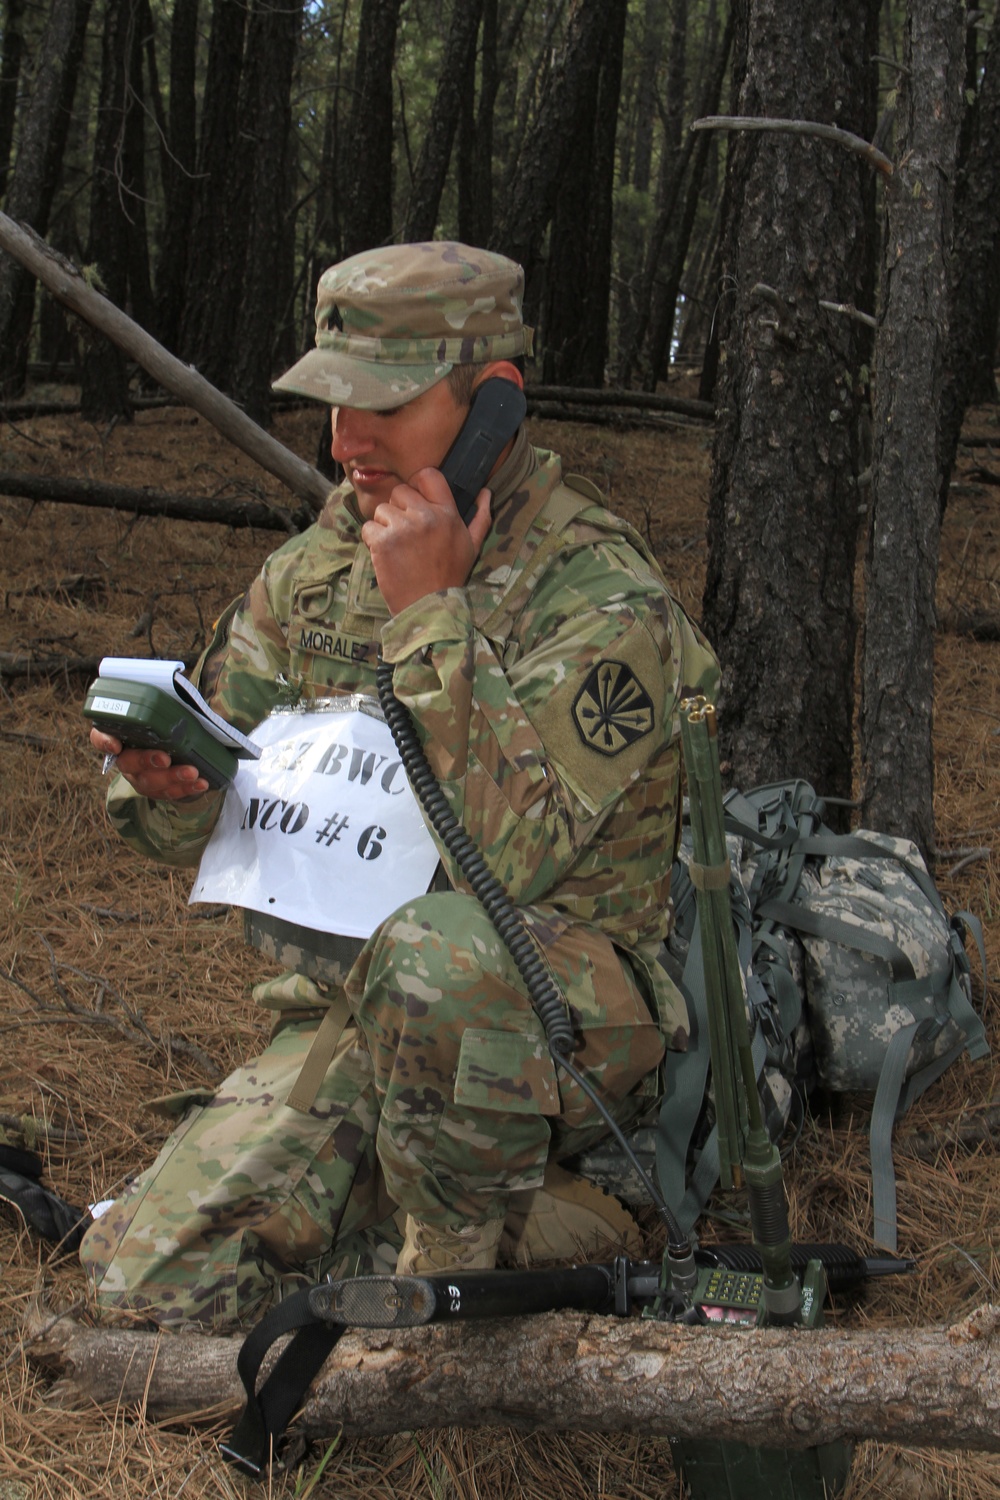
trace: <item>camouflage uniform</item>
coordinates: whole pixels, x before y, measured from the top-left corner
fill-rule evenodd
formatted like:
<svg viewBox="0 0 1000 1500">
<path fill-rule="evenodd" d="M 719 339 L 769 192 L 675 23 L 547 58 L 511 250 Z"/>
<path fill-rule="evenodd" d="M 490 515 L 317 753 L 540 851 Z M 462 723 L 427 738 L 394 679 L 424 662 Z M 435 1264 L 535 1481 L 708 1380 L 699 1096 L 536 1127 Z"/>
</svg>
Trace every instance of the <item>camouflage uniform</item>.
<svg viewBox="0 0 1000 1500">
<path fill-rule="evenodd" d="M 373 690 L 378 650 L 394 665 L 394 691 L 410 713 L 449 804 L 517 905 L 568 996 L 579 1044 L 575 1057 L 621 1122 L 633 1120 L 655 1091 L 663 1046 L 684 1047 L 687 1021 L 681 998 L 655 960 L 665 928 L 679 801 L 678 702 L 692 691 L 714 692 L 718 669 L 709 648 L 668 591 L 641 538 L 607 512 L 587 481 L 563 479 L 557 457 L 532 449 L 522 431 L 493 482 L 492 528 L 466 585 L 424 597 L 391 618 L 379 591 L 350 485 L 334 492 L 317 524 L 273 553 L 245 597 L 226 612 L 201 665 L 200 684 L 215 708 L 246 731 L 282 703 Z M 191 1111 L 152 1168 L 89 1234 L 81 1252 L 105 1304 L 148 1309 L 161 1322 L 229 1323 L 252 1314 L 280 1288 L 338 1266 L 390 1235 L 394 1205 L 426 1223 L 451 1227 L 503 1217 L 510 1191 L 539 1185 L 548 1157 L 569 1155 L 605 1132 L 589 1101 L 557 1072 L 513 961 L 447 852 L 440 850 L 449 888 L 406 903 L 361 946 L 288 931 L 252 913 L 250 937 L 291 968 L 254 992 L 279 1015 L 270 1047 Z M 149 803 L 120 781 L 108 793 L 111 820 L 131 846 L 180 866 L 196 863 L 221 804 L 215 792 L 186 803 Z M 296 1091 L 296 1077 L 312 1046 L 312 1083 Z M 319 1030 L 324 1007 L 349 1022 L 338 1041 L 340 1019 Z"/>
</svg>

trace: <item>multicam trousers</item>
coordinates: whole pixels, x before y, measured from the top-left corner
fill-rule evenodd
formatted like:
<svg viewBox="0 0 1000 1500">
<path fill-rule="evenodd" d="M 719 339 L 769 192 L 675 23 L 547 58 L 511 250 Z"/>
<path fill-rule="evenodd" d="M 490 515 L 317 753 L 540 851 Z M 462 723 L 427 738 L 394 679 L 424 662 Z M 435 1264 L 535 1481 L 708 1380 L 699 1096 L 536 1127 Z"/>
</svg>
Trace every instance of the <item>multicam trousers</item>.
<svg viewBox="0 0 1000 1500">
<path fill-rule="evenodd" d="M 319 1031 L 321 1013 L 280 1024 L 262 1056 L 235 1071 L 216 1092 L 195 1098 L 156 1160 L 85 1235 L 80 1258 L 95 1283 L 100 1307 L 139 1311 L 162 1325 L 225 1328 L 256 1316 L 277 1296 L 327 1275 L 392 1269 L 400 1242 L 397 1209 L 424 1222 L 453 1227 L 504 1216 L 509 1192 L 540 1185 L 548 1157 L 568 1156 L 606 1132 L 584 1091 L 556 1071 L 515 965 L 477 901 L 451 892 L 424 896 L 398 910 L 368 939 L 344 986 L 351 1018 L 311 1099 L 288 1102 Z M 665 1044 L 635 975 L 603 934 L 546 920 L 524 912 L 567 995 L 580 1044 L 573 1058 L 622 1124 L 630 1123 L 650 1101 Z"/>
</svg>

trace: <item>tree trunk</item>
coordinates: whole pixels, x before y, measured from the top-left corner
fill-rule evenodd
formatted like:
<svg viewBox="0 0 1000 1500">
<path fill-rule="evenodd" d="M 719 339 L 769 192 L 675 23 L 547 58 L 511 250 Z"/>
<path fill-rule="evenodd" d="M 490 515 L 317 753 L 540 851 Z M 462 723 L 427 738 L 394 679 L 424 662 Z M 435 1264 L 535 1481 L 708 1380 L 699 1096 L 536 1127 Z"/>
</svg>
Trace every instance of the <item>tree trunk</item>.
<svg viewBox="0 0 1000 1500">
<path fill-rule="evenodd" d="M 68 108 L 71 99 L 90 0 L 53 0 L 41 48 L 32 92 L 21 129 L 17 161 L 4 205 L 7 213 L 45 234 L 57 165 L 53 142 L 64 141 Z M 35 285 L 16 261 L 0 260 L 0 396 L 18 395 L 23 391 Z"/>
<path fill-rule="evenodd" d="M 635 352 L 636 302 L 641 279 L 646 238 L 643 228 L 650 190 L 657 97 L 657 78 L 662 51 L 667 10 L 661 0 L 645 0 L 640 60 L 633 113 L 634 119 L 631 159 L 623 173 L 633 191 L 622 195 L 618 210 L 618 358 L 614 377 L 619 385 L 628 384 Z"/>
<path fill-rule="evenodd" d="M 0 200 L 5 194 L 9 177 L 14 138 L 14 130 L 24 48 L 23 22 L 25 9 L 25 0 L 7 0 L 0 52 Z"/>
<path fill-rule="evenodd" d="M 495 103 L 500 80 L 498 61 L 498 0 L 482 0 L 481 58 L 478 106 L 475 99 L 474 72 L 462 97 L 458 128 L 458 236 L 460 241 L 475 245 L 489 244 L 493 222 L 493 131 Z"/>
<path fill-rule="evenodd" d="M 853 587 L 858 501 L 860 395 L 853 374 L 864 362 L 864 339 L 855 320 L 823 312 L 819 300 L 850 301 L 864 277 L 871 246 L 863 165 L 833 145 L 783 134 L 744 133 L 730 139 L 720 335 L 722 355 L 708 525 L 709 548 L 703 620 L 722 661 L 720 745 L 726 769 L 744 786 L 799 774 L 829 796 L 851 795 L 854 646 Z M 747 52 L 733 66 L 743 78 L 739 114 L 835 122 L 870 139 L 875 104 L 868 84 L 877 6 L 869 0 L 790 7 L 775 0 L 750 0 L 736 9 Z"/>
<path fill-rule="evenodd" d="M 128 96 L 121 143 L 123 172 L 131 193 L 121 206 L 126 220 L 125 238 L 127 261 L 128 303 L 133 318 L 151 332 L 156 333 L 155 307 L 152 287 L 147 212 L 149 197 L 145 142 L 145 124 L 149 95 L 144 83 L 144 60 L 152 51 L 154 43 L 154 27 L 149 0 L 134 0 L 130 18 Z"/>
<path fill-rule="evenodd" d="M 87 259 L 96 274 L 100 290 L 119 308 L 127 307 L 130 218 L 138 199 L 129 173 L 130 153 L 126 150 L 127 118 L 133 103 L 134 78 L 132 38 L 136 23 L 137 0 L 105 0 L 100 86 L 94 146 Z M 81 381 L 81 410 L 85 419 L 95 421 L 130 415 L 127 374 L 121 350 L 100 336 L 86 342 Z"/>
<path fill-rule="evenodd" d="M 652 315 L 648 338 L 646 390 L 655 391 L 658 381 L 667 377 L 675 329 L 677 300 L 703 186 L 706 165 L 716 144 L 706 132 L 699 140 L 692 154 L 684 195 L 683 206 L 669 235 L 669 256 L 650 281 Z M 733 28 L 731 15 L 715 51 L 715 66 L 707 80 L 702 100 L 702 113 L 710 113 L 717 109 L 732 42 Z"/>
<path fill-rule="evenodd" d="M 526 322 L 533 322 L 540 302 L 543 241 L 552 216 L 559 184 L 572 153 L 577 150 L 576 127 L 589 84 L 591 62 L 600 55 L 609 15 L 607 0 L 576 0 L 569 23 L 563 50 L 550 75 L 534 123 L 520 149 L 503 216 L 494 229 L 492 246 L 519 262 L 524 269 Z"/>
<path fill-rule="evenodd" d="M 181 320 L 180 345 L 182 356 L 197 367 L 212 384 L 228 387 L 232 353 L 232 323 L 224 321 L 234 305 L 231 295 L 239 270 L 233 259 L 227 206 L 233 201 L 226 189 L 236 168 L 240 81 L 242 73 L 244 38 L 248 8 L 244 0 L 214 0 L 191 225 L 184 306 Z M 226 310 L 220 314 L 219 303 L 224 301 Z"/>
<path fill-rule="evenodd" d="M 581 78 L 578 116 L 572 129 L 577 148 L 570 153 L 559 183 L 550 234 L 543 331 L 544 348 L 543 379 L 547 382 L 602 387 L 607 357 L 614 190 L 615 148 L 627 6 L 624 0 L 607 0 L 607 23 L 593 56 L 580 66 L 587 66 L 587 87 Z M 587 223 L 587 235 L 581 236 L 580 225 Z"/>
<path fill-rule="evenodd" d="M 996 398 L 994 367 L 1000 297 L 1000 11 L 994 15 L 974 105 L 968 112 L 968 140 L 955 187 L 954 228 L 949 259 L 949 313 L 942 398 L 941 466 L 942 470 L 941 509 L 945 507 L 964 416 L 970 403 Z"/>
<path fill-rule="evenodd" d="M 417 1428 L 506 1426 L 521 1430 L 640 1431 L 651 1437 L 738 1441 L 756 1446 L 799 1449 L 845 1438 L 1000 1452 L 1000 1393 L 995 1376 L 1000 1349 L 1000 1308 L 979 1308 L 952 1328 L 832 1330 L 748 1330 L 701 1328 L 565 1312 L 487 1321 L 459 1321 L 406 1330 L 349 1332 L 337 1343 L 296 1421 L 297 1430 L 312 1438 L 379 1436 Z M 139 1404 L 153 1420 L 238 1407 L 243 1393 L 234 1368 L 242 1339 L 81 1328 L 61 1319 L 25 1344 L 29 1359 L 61 1375 L 49 1393 L 50 1403 L 71 1409 L 100 1404 Z"/>
<path fill-rule="evenodd" d="M 440 76 L 428 126 L 417 163 L 403 240 L 417 242 L 433 239 L 459 117 L 463 95 L 471 92 L 469 85 L 475 73 L 476 43 L 482 11 L 482 0 L 454 0 L 450 29 L 442 57 Z"/>
<path fill-rule="evenodd" d="M 388 243 L 392 240 L 393 70 L 397 26 L 401 0 L 363 0 L 354 75 L 354 95 L 349 129 L 350 161 L 345 171 L 342 255 L 346 257 L 372 247 Z"/>
<path fill-rule="evenodd" d="M 157 334 L 167 348 L 178 352 L 195 188 L 197 138 L 196 133 L 196 58 L 198 15 L 198 0 L 174 0 L 170 26 L 169 104 L 168 139 L 161 153 L 164 204 L 157 272 Z"/>
<path fill-rule="evenodd" d="M 245 260 L 241 270 L 233 329 L 232 393 L 253 420 L 264 426 L 269 422 L 273 353 L 281 304 L 275 293 L 280 284 L 286 221 L 290 202 L 288 159 L 291 113 L 290 97 L 295 57 L 302 18 L 302 0 L 257 0 L 250 23 L 241 107 L 242 136 L 252 154 L 250 195 L 244 210 L 247 219 Z"/>
<path fill-rule="evenodd" d="M 882 308 L 876 337 L 872 509 L 866 568 L 861 710 L 862 820 L 865 825 L 914 840 L 925 853 L 934 847 L 932 738 L 935 594 L 939 552 L 941 473 L 940 437 L 948 290 L 945 247 L 950 243 L 954 176 L 960 120 L 964 11 L 956 0 L 911 0 L 907 13 L 904 54 L 896 113 L 896 168 L 886 187 Z"/>
</svg>

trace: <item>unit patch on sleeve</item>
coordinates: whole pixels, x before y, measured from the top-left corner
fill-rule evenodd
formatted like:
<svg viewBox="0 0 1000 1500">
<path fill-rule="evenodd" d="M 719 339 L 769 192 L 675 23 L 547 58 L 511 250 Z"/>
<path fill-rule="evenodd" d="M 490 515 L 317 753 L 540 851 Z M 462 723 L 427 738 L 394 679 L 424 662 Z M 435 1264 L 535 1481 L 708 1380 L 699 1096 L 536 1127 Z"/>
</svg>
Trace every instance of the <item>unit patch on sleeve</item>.
<svg viewBox="0 0 1000 1500">
<path fill-rule="evenodd" d="M 572 713 L 577 730 L 585 745 L 605 756 L 615 756 L 652 731 L 655 719 L 653 701 L 630 667 L 622 662 L 605 658 L 594 666 L 573 702 Z"/>
</svg>

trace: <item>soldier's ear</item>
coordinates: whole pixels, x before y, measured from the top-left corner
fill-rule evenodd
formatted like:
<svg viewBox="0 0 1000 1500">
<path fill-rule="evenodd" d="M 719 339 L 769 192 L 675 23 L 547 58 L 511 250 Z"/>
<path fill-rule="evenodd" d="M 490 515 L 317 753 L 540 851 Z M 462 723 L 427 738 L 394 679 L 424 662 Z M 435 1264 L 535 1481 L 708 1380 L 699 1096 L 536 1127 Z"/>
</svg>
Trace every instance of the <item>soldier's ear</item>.
<svg viewBox="0 0 1000 1500">
<path fill-rule="evenodd" d="M 486 363 L 477 374 L 472 387 L 473 391 L 484 381 L 490 378 L 499 377 L 509 380 L 520 388 L 524 388 L 524 382 L 522 374 L 512 362 L 505 360 L 499 360 Z"/>
</svg>

